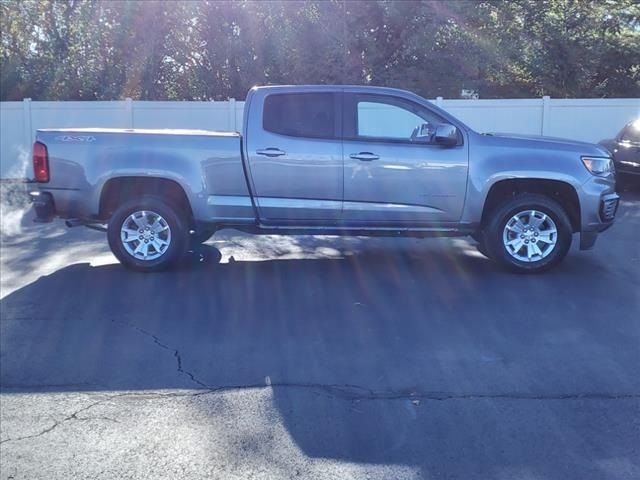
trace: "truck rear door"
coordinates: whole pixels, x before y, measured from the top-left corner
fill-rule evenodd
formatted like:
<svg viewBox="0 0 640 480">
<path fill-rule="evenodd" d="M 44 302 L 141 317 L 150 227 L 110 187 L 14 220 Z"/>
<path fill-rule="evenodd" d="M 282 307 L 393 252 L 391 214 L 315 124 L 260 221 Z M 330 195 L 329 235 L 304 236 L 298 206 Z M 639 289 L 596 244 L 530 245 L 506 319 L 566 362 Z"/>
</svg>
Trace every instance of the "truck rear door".
<svg viewBox="0 0 640 480">
<path fill-rule="evenodd" d="M 341 134 L 342 108 L 340 91 L 306 91 L 295 92 L 268 88 L 254 92 L 245 128 L 246 150 L 250 180 L 261 222 L 281 225 L 289 223 L 296 224 L 325 224 L 340 220 L 341 215 L 343 194 L 343 158 Z"/>
</svg>

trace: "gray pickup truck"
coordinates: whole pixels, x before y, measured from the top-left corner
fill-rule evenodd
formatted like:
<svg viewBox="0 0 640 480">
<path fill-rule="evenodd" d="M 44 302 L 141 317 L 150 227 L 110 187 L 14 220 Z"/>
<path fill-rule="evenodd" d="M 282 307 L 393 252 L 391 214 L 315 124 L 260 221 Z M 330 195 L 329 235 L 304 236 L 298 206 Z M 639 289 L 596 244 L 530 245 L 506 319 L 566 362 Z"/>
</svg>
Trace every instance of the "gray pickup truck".
<svg viewBox="0 0 640 480">
<path fill-rule="evenodd" d="M 580 233 L 580 249 L 591 249 L 599 233 L 612 225 L 618 204 L 612 160 L 605 149 L 593 144 L 550 138 L 500 134 L 480 134 L 421 97 L 398 89 L 361 86 L 270 86 L 251 89 L 245 103 L 243 133 L 181 130 L 73 129 L 38 130 L 33 150 L 34 177 L 39 189 L 31 194 L 38 221 L 50 221 L 56 216 L 67 219 L 67 225 L 105 226 L 110 247 L 121 263 L 137 270 L 152 271 L 167 267 L 222 227 L 248 232 L 289 235 L 314 234 L 373 236 L 472 236 L 481 252 L 513 271 L 539 272 L 560 262 L 569 250 L 573 233 Z"/>
</svg>

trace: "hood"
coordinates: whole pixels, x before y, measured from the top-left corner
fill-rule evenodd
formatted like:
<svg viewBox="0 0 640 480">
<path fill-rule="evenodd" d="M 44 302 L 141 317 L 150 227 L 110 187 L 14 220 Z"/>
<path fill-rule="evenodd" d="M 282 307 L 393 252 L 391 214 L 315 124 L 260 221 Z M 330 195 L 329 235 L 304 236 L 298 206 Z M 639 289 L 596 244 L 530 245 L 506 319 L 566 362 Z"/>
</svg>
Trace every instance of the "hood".
<svg viewBox="0 0 640 480">
<path fill-rule="evenodd" d="M 505 133 L 495 132 L 484 134 L 490 137 L 494 137 L 498 140 L 502 139 L 509 140 L 509 143 L 522 146 L 563 150 L 571 150 L 582 155 L 605 156 L 605 157 L 610 155 L 607 149 L 600 145 L 593 143 L 554 137 Z"/>
</svg>

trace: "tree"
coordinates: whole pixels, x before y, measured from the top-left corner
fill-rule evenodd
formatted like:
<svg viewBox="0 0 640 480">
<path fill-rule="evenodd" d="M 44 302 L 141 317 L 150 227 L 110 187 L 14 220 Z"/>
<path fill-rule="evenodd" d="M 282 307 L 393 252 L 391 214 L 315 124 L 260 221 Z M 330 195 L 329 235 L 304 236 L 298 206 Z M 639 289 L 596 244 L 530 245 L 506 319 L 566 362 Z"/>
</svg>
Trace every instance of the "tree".
<svg viewBox="0 0 640 480">
<path fill-rule="evenodd" d="M 348 83 L 386 85 L 409 89 L 428 97 L 457 97 L 463 87 L 477 88 L 483 98 L 539 96 L 544 94 L 559 97 L 640 96 L 640 6 L 633 0 L 500 0 L 346 1 L 342 0 L 256 1 L 0 0 L 0 99 L 17 100 L 27 97 L 51 100 L 108 100 L 129 97 L 152 100 L 199 100 L 241 98 L 255 84 Z"/>
</svg>

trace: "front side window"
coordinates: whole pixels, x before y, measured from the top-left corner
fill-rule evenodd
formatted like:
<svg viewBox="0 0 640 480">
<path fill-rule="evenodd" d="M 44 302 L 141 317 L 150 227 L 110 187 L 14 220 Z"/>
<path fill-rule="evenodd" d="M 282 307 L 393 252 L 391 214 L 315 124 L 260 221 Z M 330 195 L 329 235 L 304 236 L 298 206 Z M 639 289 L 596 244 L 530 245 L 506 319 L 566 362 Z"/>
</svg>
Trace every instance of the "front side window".
<svg viewBox="0 0 640 480">
<path fill-rule="evenodd" d="M 283 135 L 299 137 L 324 138 L 335 138 L 335 102 L 335 93 L 302 93 L 300 94 L 272 94 L 266 97 L 264 105 L 263 128 L 267 131 Z"/>
<path fill-rule="evenodd" d="M 394 97 L 363 95 L 358 97 L 356 101 L 357 111 L 356 133 L 359 138 L 380 139 L 387 139 L 399 141 L 430 143 L 437 125 L 446 122 L 440 116 L 421 106 L 412 102 Z"/>
</svg>

